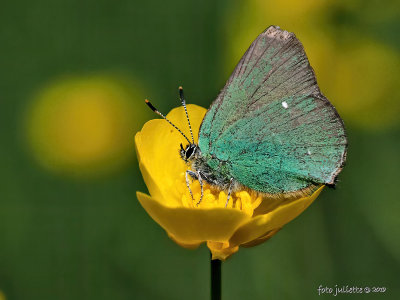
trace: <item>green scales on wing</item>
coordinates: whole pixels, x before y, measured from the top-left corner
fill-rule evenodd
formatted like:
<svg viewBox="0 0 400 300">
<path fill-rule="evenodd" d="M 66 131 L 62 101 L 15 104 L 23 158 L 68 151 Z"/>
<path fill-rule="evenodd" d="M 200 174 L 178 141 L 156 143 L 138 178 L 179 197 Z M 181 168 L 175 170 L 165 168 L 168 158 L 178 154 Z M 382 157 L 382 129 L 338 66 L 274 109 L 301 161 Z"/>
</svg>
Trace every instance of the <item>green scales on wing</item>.
<svg viewBox="0 0 400 300">
<path fill-rule="evenodd" d="M 241 59 L 225 86 L 204 117 L 199 134 L 199 148 L 205 161 L 216 173 L 223 169 L 226 177 L 231 177 L 241 184 L 256 191 L 273 194 L 295 192 L 315 184 L 333 184 L 345 161 L 347 145 L 347 141 L 343 123 L 335 109 L 319 89 L 314 72 L 309 63 L 303 47 L 294 34 L 283 30 L 275 26 L 271 26 L 258 36 Z"/>
</svg>

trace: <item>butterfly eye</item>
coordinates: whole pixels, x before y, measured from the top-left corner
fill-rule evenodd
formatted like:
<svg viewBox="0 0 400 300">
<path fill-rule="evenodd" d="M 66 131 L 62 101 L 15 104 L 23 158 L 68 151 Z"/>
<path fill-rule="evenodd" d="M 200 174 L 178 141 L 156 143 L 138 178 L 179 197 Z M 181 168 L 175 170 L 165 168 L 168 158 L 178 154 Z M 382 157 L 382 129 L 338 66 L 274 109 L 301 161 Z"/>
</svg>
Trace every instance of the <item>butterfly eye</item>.
<svg viewBox="0 0 400 300">
<path fill-rule="evenodd" d="M 187 159 L 188 159 L 192 156 L 195 149 L 194 147 L 190 146 L 188 146 L 186 150 L 186 153 L 185 154 Z"/>
</svg>

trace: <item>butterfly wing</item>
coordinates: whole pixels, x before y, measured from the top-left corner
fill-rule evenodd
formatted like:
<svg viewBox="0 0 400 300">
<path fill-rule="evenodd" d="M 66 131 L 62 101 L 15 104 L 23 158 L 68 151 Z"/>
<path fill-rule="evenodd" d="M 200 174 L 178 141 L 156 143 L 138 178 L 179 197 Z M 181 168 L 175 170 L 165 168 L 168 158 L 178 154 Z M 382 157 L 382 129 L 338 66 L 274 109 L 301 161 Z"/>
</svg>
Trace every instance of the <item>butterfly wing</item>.
<svg viewBox="0 0 400 300">
<path fill-rule="evenodd" d="M 320 91 L 313 70 L 310 65 L 301 42 L 291 33 L 271 25 L 253 42 L 240 61 L 217 98 L 213 103 L 204 118 L 199 133 L 199 147 L 214 169 L 220 169 L 222 165 L 229 170 L 229 175 L 242 184 L 254 190 L 274 194 L 298 191 L 313 184 L 333 184 L 345 161 L 347 145 L 347 141 L 343 123 L 336 110 Z"/>
</svg>

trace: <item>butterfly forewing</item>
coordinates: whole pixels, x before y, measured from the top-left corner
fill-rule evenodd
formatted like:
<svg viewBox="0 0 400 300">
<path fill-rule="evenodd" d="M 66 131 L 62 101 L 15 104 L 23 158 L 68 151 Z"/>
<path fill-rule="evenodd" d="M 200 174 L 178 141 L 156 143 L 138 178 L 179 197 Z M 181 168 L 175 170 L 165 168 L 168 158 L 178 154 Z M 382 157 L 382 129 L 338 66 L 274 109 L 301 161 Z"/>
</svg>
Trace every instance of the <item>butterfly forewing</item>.
<svg viewBox="0 0 400 300">
<path fill-rule="evenodd" d="M 204 157 L 213 157 L 230 170 L 230 175 L 242 184 L 254 190 L 273 194 L 297 191 L 313 184 L 333 184 L 344 163 L 346 152 L 347 142 L 343 123 L 335 109 L 319 90 L 315 77 L 302 45 L 293 34 L 272 25 L 260 35 L 252 44 L 240 61 L 218 97 L 212 104 L 203 121 L 199 134 L 199 146 Z"/>
</svg>

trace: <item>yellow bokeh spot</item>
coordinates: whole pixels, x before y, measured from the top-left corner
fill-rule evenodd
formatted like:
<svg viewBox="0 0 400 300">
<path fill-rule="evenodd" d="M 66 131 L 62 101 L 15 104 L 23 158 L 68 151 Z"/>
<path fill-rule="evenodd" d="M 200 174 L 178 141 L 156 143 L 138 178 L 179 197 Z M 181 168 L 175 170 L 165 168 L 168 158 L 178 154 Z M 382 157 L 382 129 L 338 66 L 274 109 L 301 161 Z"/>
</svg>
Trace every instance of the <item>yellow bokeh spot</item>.
<svg viewBox="0 0 400 300">
<path fill-rule="evenodd" d="M 26 122 L 28 140 L 34 155 L 41 164 L 48 169 L 64 174 L 83 176 L 96 176 L 122 167 L 135 156 L 132 150 L 134 133 L 143 119 L 143 96 L 138 88 L 121 79 L 108 76 L 97 75 L 60 80 L 43 88 L 37 95 L 28 111 Z"/>
<path fill-rule="evenodd" d="M 359 126 L 366 128 L 375 129 L 390 127 L 399 122 L 400 106 L 400 93 L 398 87 L 398 79 L 400 75 L 400 55 L 389 47 L 371 40 L 367 41 L 362 40 L 356 43 L 350 47 L 338 53 L 335 62 L 335 66 L 330 74 L 330 83 L 327 87 L 327 91 L 337 105 L 344 119 Z"/>
<path fill-rule="evenodd" d="M 6 300 L 6 298 L 3 292 L 1 290 L 0 292 L 0 300 Z"/>
</svg>

